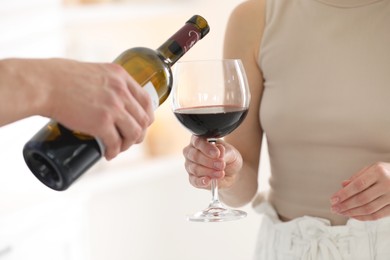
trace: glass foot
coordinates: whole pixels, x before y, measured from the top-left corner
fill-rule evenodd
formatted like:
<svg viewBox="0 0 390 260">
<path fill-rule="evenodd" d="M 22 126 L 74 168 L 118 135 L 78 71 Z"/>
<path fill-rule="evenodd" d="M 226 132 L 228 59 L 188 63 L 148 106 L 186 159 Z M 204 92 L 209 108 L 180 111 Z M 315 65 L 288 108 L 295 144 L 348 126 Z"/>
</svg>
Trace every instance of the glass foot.
<svg viewBox="0 0 390 260">
<path fill-rule="evenodd" d="M 220 222 L 236 220 L 243 218 L 247 216 L 247 213 L 241 210 L 229 209 L 222 207 L 213 207 L 211 206 L 206 209 L 200 212 L 195 213 L 195 214 L 187 217 L 187 220 L 195 222 Z"/>
</svg>

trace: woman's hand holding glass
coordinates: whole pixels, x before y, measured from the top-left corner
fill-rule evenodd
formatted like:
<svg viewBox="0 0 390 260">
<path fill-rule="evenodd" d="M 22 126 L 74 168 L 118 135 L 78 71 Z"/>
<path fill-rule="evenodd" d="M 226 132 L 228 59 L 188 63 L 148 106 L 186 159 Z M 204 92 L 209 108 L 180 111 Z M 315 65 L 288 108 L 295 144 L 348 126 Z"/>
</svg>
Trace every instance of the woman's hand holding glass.
<svg viewBox="0 0 390 260">
<path fill-rule="evenodd" d="M 189 175 L 189 180 L 192 185 L 197 188 L 210 189 L 212 179 L 218 179 L 218 187 L 221 189 L 229 188 L 234 184 L 238 177 L 238 173 L 242 167 L 243 163 L 241 155 L 234 147 L 222 140 L 218 140 L 215 145 L 207 141 L 207 139 L 199 137 L 193 135 L 189 145 L 184 148 L 183 153 L 185 160 L 185 168 Z"/>
</svg>

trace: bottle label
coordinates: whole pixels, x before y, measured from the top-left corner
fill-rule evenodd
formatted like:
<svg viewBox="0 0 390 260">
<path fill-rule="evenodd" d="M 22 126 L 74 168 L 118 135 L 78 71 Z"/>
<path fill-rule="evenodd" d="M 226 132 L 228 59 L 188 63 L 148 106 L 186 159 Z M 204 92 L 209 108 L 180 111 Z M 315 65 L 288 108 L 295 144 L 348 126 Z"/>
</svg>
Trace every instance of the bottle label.
<svg viewBox="0 0 390 260">
<path fill-rule="evenodd" d="M 99 147 L 101 154 L 101 156 L 104 156 L 105 152 L 105 146 L 102 141 L 101 139 L 97 138 L 95 138 L 96 141 Z"/>
<path fill-rule="evenodd" d="M 158 94 L 152 82 L 149 82 L 142 87 L 146 90 L 150 97 L 151 98 L 153 110 L 156 110 L 158 108 L 159 104 L 159 99 Z"/>
<path fill-rule="evenodd" d="M 187 23 L 176 33 L 170 38 L 175 41 L 176 41 L 184 52 L 183 54 L 187 52 L 195 43 L 201 39 L 201 33 L 199 29 L 191 23 Z"/>
</svg>

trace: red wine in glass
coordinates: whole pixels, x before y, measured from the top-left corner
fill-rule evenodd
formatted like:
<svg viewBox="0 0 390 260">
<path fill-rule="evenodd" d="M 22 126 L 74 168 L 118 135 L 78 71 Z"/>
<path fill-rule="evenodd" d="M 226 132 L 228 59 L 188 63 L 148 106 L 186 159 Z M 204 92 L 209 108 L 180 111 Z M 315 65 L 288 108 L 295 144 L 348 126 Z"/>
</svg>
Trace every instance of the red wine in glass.
<svg viewBox="0 0 390 260">
<path fill-rule="evenodd" d="M 181 124 L 191 131 L 195 135 L 206 138 L 220 138 L 226 136 L 239 126 L 246 116 L 249 108 L 247 108 L 232 106 L 225 106 L 222 105 L 218 106 L 205 106 L 186 108 L 178 109 L 174 111 L 174 114 Z"/>
</svg>

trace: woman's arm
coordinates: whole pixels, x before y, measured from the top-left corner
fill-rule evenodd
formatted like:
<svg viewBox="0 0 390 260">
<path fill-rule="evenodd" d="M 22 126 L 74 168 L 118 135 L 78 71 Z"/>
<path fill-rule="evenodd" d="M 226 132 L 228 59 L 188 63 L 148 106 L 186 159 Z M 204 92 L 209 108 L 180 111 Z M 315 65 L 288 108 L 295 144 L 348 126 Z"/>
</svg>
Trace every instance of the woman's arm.
<svg viewBox="0 0 390 260">
<path fill-rule="evenodd" d="M 225 141 L 237 149 L 241 155 L 243 163 L 240 172 L 234 184 L 228 188 L 220 190 L 220 194 L 225 203 L 235 206 L 240 206 L 251 201 L 256 193 L 258 186 L 257 180 L 258 176 L 259 159 L 263 133 L 259 119 L 259 111 L 263 88 L 263 80 L 261 71 L 258 65 L 258 60 L 259 48 L 265 23 L 265 0 L 250 0 L 240 5 L 235 9 L 230 18 L 225 36 L 224 53 L 224 58 L 241 58 L 247 74 L 251 95 L 251 102 L 248 114 L 241 126 L 225 138 Z"/>
</svg>

